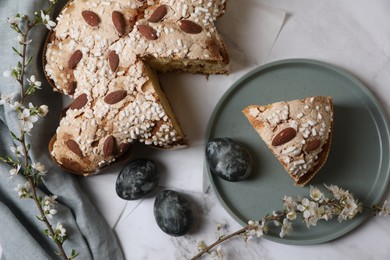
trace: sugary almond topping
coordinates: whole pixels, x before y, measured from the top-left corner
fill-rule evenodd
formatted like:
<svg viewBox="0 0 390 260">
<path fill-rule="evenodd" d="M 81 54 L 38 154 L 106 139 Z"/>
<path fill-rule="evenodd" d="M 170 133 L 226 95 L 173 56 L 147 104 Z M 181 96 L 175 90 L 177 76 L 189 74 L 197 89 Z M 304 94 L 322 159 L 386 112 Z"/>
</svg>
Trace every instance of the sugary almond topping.
<svg viewBox="0 0 390 260">
<path fill-rule="evenodd" d="M 119 55 L 113 50 L 111 51 L 110 52 L 108 58 L 110 68 L 112 72 L 115 72 L 117 69 L 119 65 L 120 59 L 119 60 Z"/>
<path fill-rule="evenodd" d="M 296 135 L 296 131 L 294 128 L 290 127 L 289 127 L 282 130 L 273 138 L 272 143 L 273 146 L 278 146 L 286 143 L 293 139 Z"/>
<path fill-rule="evenodd" d="M 150 26 L 146 25 L 137 25 L 137 28 L 140 34 L 144 37 L 149 40 L 156 40 L 158 38 L 157 35 L 157 31 Z"/>
<path fill-rule="evenodd" d="M 100 18 L 99 17 L 95 12 L 87 10 L 83 11 L 82 12 L 82 16 L 87 24 L 93 27 L 94 27 L 98 26 L 100 22 Z"/>
<path fill-rule="evenodd" d="M 80 109 L 84 107 L 87 103 L 88 102 L 88 98 L 86 94 L 84 93 L 80 95 L 73 101 L 73 102 L 70 106 L 69 108 L 73 110 L 74 109 Z"/>
<path fill-rule="evenodd" d="M 160 5 L 160 6 L 156 8 L 148 20 L 149 22 L 153 23 L 157 23 L 161 21 L 165 16 L 167 13 L 167 6 L 165 5 Z"/>
<path fill-rule="evenodd" d="M 111 105 L 119 102 L 124 99 L 127 95 L 127 91 L 123 90 L 119 90 L 110 93 L 104 98 L 104 102 Z"/>
<path fill-rule="evenodd" d="M 202 32 L 203 28 L 198 24 L 190 20 L 180 20 L 178 23 L 179 26 L 182 31 L 189 34 L 198 34 Z"/>
<path fill-rule="evenodd" d="M 71 56 L 68 63 L 68 67 L 71 69 L 75 69 L 77 65 L 81 60 L 83 56 L 83 54 L 80 50 L 76 50 Z"/>
<path fill-rule="evenodd" d="M 105 141 L 103 147 L 103 153 L 105 157 L 109 157 L 115 154 L 116 142 L 115 138 L 112 136 L 108 136 Z"/>
<path fill-rule="evenodd" d="M 125 31 L 126 23 L 122 13 L 118 11 L 113 11 L 112 14 L 112 21 L 117 32 L 118 32 L 119 36 L 121 36 L 125 34 Z"/>
<path fill-rule="evenodd" d="M 83 157 L 83 154 L 80 148 L 78 143 L 72 139 L 70 139 L 66 141 L 66 145 L 70 151 L 71 151 L 80 157 Z"/>
</svg>

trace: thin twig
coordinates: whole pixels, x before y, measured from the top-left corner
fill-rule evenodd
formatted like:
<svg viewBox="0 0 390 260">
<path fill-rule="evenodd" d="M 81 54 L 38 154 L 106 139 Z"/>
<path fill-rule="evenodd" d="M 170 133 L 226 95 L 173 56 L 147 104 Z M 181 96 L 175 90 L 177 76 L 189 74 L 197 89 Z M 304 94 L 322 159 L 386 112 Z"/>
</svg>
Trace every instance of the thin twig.
<svg viewBox="0 0 390 260">
<path fill-rule="evenodd" d="M 245 232 L 248 228 L 248 226 L 245 227 L 227 236 L 225 236 L 219 239 L 215 242 L 209 246 L 204 249 L 191 259 L 191 260 L 195 260 L 198 259 L 210 250 L 221 243 L 233 237 L 241 234 Z"/>
</svg>

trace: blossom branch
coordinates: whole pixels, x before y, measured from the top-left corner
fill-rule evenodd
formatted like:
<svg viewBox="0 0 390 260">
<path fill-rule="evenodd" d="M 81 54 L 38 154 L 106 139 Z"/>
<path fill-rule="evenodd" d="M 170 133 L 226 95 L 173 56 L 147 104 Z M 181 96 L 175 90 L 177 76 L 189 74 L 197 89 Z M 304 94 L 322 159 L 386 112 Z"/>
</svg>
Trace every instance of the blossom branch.
<svg viewBox="0 0 390 260">
<path fill-rule="evenodd" d="M 253 237 L 259 237 L 268 232 L 268 224 L 272 223 L 277 227 L 281 226 L 279 236 L 282 238 L 292 230 L 292 222 L 297 219 L 297 215 L 301 215 L 307 227 L 315 226 L 319 220 L 323 220 L 328 221 L 337 215 L 339 223 L 340 222 L 350 219 L 363 212 L 363 206 L 350 192 L 334 185 L 325 186 L 332 196 L 329 198 L 316 187 L 310 187 L 310 197 L 294 199 L 291 197 L 285 196 L 283 199 L 283 210 L 279 212 L 274 211 L 271 215 L 267 215 L 259 221 L 255 221 L 249 220 L 246 226 L 227 236 L 220 236 L 215 242 L 208 246 L 202 241 L 199 242 L 198 247 L 199 251 L 191 260 L 199 259 L 207 253 L 214 257 L 223 256 L 220 244 L 236 236 L 243 236 L 246 242 Z M 376 205 L 364 208 L 375 215 L 386 216 L 390 216 L 390 204 L 386 200 L 382 206 Z M 216 252 L 211 250 L 218 246 Z"/>
<path fill-rule="evenodd" d="M 72 250 L 70 258 L 66 255 L 63 244 L 67 239 L 67 235 L 66 230 L 61 223 L 57 223 L 56 228 L 53 228 L 48 219 L 53 217 L 57 212 L 54 207 L 56 196 L 46 196 L 43 198 L 37 195 L 36 187 L 41 183 L 46 172 L 44 165 L 39 162 L 31 162 L 29 159 L 30 144 L 27 143 L 26 134 L 30 135 L 33 124 L 37 121 L 39 117 L 43 117 L 48 113 L 48 108 L 45 104 L 37 107 L 30 103 L 26 107 L 25 99 L 28 95 L 32 95 L 35 91 L 41 87 L 42 83 L 36 79 L 33 74 L 27 81 L 25 78 L 27 66 L 31 63 L 32 57 L 27 57 L 27 46 L 32 42 L 28 38 L 32 29 L 38 25 L 43 24 L 50 30 L 57 24 L 50 20 L 49 15 L 58 0 L 49 0 L 50 4 L 48 8 L 34 13 L 34 17 L 31 21 L 27 15 L 18 14 L 14 17 L 8 18 L 8 22 L 11 28 L 18 33 L 18 38 L 19 50 L 13 47 L 13 52 L 20 57 L 20 60 L 11 72 L 5 72 L 3 76 L 12 76 L 18 83 L 20 87 L 20 101 L 12 102 L 13 97 L 9 96 L 1 95 L 0 105 L 7 104 L 17 112 L 20 125 L 20 132 L 17 136 L 14 132 L 9 132 L 15 143 L 15 147 L 11 147 L 11 151 L 15 154 L 15 159 L 10 156 L 4 157 L 0 157 L 0 160 L 11 166 L 10 175 L 23 174 L 28 181 L 24 184 L 20 184 L 15 188 L 20 198 L 25 198 L 32 199 L 35 203 L 40 214 L 35 217 L 46 225 L 44 232 L 47 236 L 51 238 L 58 248 L 57 254 L 63 259 L 70 260 L 76 258 L 78 254 L 76 250 Z"/>
</svg>

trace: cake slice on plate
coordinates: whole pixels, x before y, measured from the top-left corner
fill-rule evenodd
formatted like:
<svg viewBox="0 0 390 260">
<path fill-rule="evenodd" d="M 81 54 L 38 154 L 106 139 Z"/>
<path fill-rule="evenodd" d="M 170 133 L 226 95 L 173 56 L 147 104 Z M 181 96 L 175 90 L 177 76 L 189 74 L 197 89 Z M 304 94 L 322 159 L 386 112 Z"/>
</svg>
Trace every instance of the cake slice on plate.
<svg viewBox="0 0 390 260">
<path fill-rule="evenodd" d="M 297 186 L 303 186 L 309 182 L 323 166 L 327 159 L 331 145 L 332 130 L 333 124 L 333 114 L 334 112 L 332 98 L 325 96 L 316 96 L 294 100 L 277 102 L 263 106 L 259 105 L 251 105 L 245 108 L 243 112 L 257 132 L 291 177 Z"/>
</svg>

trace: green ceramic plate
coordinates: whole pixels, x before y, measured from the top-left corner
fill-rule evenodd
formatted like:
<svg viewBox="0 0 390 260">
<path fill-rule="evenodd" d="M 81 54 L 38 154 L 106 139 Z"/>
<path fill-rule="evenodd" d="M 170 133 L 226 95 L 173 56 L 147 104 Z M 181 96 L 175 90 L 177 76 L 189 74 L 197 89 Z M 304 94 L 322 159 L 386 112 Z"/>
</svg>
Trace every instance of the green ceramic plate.
<svg viewBox="0 0 390 260">
<path fill-rule="evenodd" d="M 313 179 L 310 184 L 322 188 L 324 184 L 334 184 L 349 190 L 365 205 L 371 205 L 379 202 L 388 184 L 390 168 L 389 139 L 389 127 L 379 103 L 366 87 L 352 75 L 334 66 L 315 60 L 293 59 L 274 62 L 257 68 L 241 78 L 226 92 L 217 105 L 210 119 L 205 139 L 206 143 L 215 137 L 230 137 L 238 141 L 248 148 L 254 161 L 254 169 L 249 179 L 236 183 L 231 183 L 214 176 L 206 169 L 214 189 L 220 201 L 229 214 L 243 226 L 249 219 L 256 220 L 275 210 L 281 209 L 283 195 L 296 195 L 309 196 L 309 187 L 300 188 L 294 186 L 291 179 L 240 111 L 250 104 L 268 104 L 276 101 L 298 99 L 310 96 L 320 95 L 333 96 L 335 112 L 332 146 L 327 163 Z M 280 243 L 300 245 L 315 244 L 333 240 L 351 231 L 365 220 L 369 215 L 363 214 L 341 224 L 334 220 L 328 222 L 322 221 L 315 227 L 309 229 L 300 221 L 294 221 L 294 232 L 282 239 L 278 237 L 279 229 L 271 228 L 266 238 Z"/>
</svg>

